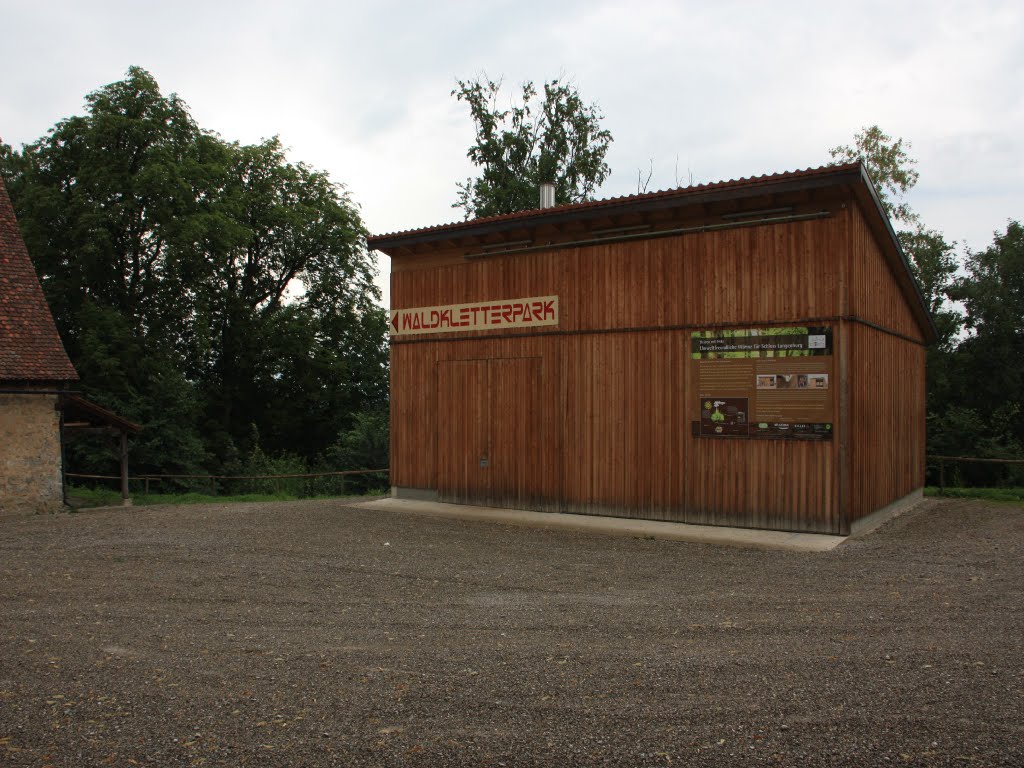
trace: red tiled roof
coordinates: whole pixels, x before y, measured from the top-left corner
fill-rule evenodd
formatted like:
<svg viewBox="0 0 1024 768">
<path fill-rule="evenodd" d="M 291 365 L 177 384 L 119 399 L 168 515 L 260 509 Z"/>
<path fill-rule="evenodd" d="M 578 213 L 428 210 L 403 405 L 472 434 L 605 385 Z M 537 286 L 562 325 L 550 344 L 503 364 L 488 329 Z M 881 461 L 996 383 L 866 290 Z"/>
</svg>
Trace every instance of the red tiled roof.
<svg viewBox="0 0 1024 768">
<path fill-rule="evenodd" d="M 411 237 L 442 231 L 451 232 L 495 223 L 525 219 L 540 219 L 569 212 L 586 212 L 596 209 L 619 207 L 674 198 L 684 198 L 711 192 L 727 192 L 791 181 L 836 175 L 843 176 L 860 171 L 859 163 L 845 164 L 740 178 L 646 193 L 640 193 L 591 201 L 582 203 L 566 204 L 544 209 L 531 209 L 517 212 L 371 236 L 368 240 L 370 248 L 385 244 L 387 240 Z"/>
<path fill-rule="evenodd" d="M 78 378 L 63 346 L 18 226 L 8 193 L 0 179 L 0 381 L 70 381 Z"/>
</svg>

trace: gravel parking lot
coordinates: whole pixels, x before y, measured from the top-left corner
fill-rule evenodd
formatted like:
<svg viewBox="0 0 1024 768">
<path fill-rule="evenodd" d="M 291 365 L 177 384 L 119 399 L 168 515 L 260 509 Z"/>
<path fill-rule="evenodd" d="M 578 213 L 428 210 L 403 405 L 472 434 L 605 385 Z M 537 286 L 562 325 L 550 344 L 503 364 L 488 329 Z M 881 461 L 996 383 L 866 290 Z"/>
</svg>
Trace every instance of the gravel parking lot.
<svg viewBox="0 0 1024 768">
<path fill-rule="evenodd" d="M 551 531 L 373 512 L 332 501 L 119 510 L 0 521 L 0 765 L 323 766 L 1024 765 L 1024 508 L 974 501 L 931 501 L 860 541 L 820 554 L 774 552 Z"/>
</svg>

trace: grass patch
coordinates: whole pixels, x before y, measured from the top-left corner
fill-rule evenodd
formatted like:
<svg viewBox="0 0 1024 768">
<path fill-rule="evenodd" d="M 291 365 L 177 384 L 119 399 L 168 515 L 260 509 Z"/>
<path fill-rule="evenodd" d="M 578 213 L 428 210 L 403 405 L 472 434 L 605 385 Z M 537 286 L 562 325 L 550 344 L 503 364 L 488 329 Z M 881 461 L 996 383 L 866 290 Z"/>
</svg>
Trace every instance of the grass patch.
<svg viewBox="0 0 1024 768">
<path fill-rule="evenodd" d="M 290 501 L 313 498 L 320 499 L 339 498 L 343 496 L 325 495 L 306 497 L 285 493 L 258 493 L 231 495 L 215 495 L 196 493 L 168 494 L 156 494 L 132 493 L 131 498 L 134 506 L 206 504 L 227 504 L 234 503 Z M 104 506 L 120 506 L 122 501 L 120 492 L 116 490 L 78 487 L 70 487 L 67 494 L 74 500 L 76 508 L 86 508 Z M 384 492 L 380 492 L 365 494 L 369 496 L 383 496 Z M 344 497 L 353 496 L 347 493 Z"/>
<path fill-rule="evenodd" d="M 938 497 L 979 499 L 1002 502 L 1024 503 L 1024 488 L 1017 487 L 999 488 L 976 488 L 946 487 L 942 493 L 938 487 L 926 487 L 925 495 Z"/>
</svg>

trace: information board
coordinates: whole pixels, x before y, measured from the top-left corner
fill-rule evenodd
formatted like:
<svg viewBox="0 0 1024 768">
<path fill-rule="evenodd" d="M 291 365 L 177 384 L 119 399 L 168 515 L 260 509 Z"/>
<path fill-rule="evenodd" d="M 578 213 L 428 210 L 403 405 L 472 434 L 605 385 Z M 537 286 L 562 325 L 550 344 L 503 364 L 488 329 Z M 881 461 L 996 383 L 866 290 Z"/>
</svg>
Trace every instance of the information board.
<svg viewBox="0 0 1024 768">
<path fill-rule="evenodd" d="M 696 331 L 691 334 L 691 356 L 699 398 L 694 434 L 701 437 L 831 440 L 834 429 L 834 385 L 832 331 L 830 326 L 797 327 L 785 326 L 751 329 L 717 329 Z"/>
</svg>

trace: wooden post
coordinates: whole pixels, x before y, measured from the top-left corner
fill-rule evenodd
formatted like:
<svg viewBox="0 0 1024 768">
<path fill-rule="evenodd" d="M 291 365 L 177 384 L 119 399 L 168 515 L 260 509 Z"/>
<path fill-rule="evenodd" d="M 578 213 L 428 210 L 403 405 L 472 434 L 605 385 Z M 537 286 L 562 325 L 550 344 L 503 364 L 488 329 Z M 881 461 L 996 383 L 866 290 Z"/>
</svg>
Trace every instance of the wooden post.
<svg viewBox="0 0 1024 768">
<path fill-rule="evenodd" d="M 939 476 L 940 495 L 945 495 L 944 491 L 945 487 L 944 470 L 944 460 L 940 458 L 939 461 L 940 478 Z"/>
<path fill-rule="evenodd" d="M 122 503 L 123 506 L 131 506 L 132 502 L 129 494 L 128 473 L 128 464 L 127 460 L 128 452 L 128 437 L 127 432 L 123 431 L 120 434 L 120 472 Z"/>
</svg>

